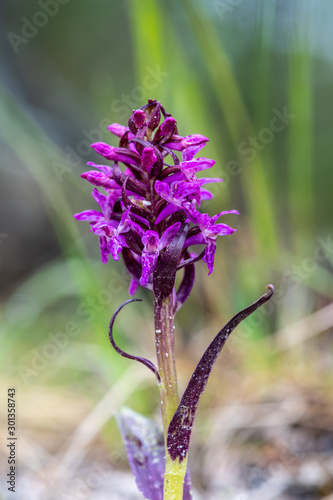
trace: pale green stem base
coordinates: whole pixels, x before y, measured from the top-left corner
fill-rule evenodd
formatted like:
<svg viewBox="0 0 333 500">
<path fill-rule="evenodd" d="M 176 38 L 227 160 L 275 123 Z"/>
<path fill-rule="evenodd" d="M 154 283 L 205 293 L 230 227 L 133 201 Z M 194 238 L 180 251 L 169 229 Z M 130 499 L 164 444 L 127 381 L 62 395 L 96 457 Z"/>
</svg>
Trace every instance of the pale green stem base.
<svg viewBox="0 0 333 500">
<path fill-rule="evenodd" d="M 184 480 L 186 471 L 187 463 L 186 459 L 179 463 L 179 460 L 173 461 L 168 454 L 166 457 L 166 466 L 164 480 L 164 493 L 163 500 L 182 500 L 183 496 Z"/>
<path fill-rule="evenodd" d="M 155 301 L 155 328 L 156 348 L 159 373 L 161 377 L 161 381 L 159 385 L 161 401 L 161 406 L 165 443 L 166 448 L 166 441 L 167 431 L 171 420 L 178 407 L 179 399 L 175 360 L 174 343 L 174 319 L 171 295 L 161 302 Z M 182 500 L 185 474 L 186 472 L 187 460 L 184 460 L 180 463 L 178 459 L 172 462 L 170 455 L 166 454 L 166 465 L 164 479 L 164 493 L 163 500 Z"/>
</svg>

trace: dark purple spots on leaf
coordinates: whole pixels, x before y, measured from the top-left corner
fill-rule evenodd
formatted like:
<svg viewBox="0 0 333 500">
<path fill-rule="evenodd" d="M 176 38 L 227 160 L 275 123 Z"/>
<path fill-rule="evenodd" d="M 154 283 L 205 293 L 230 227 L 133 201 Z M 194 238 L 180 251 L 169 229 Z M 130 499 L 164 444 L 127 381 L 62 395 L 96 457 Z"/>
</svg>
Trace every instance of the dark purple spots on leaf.
<svg viewBox="0 0 333 500">
<path fill-rule="evenodd" d="M 186 457 L 188 450 L 191 433 L 194 419 L 199 400 L 206 386 L 209 377 L 215 362 L 229 336 L 234 329 L 241 321 L 245 319 L 259 307 L 269 300 L 274 293 L 274 289 L 273 285 L 267 285 L 268 292 L 262 296 L 255 302 L 235 315 L 220 331 L 213 340 L 205 352 L 194 371 L 177 409 L 170 423 L 167 435 L 167 449 L 173 461 L 179 458 L 180 462 Z"/>
</svg>

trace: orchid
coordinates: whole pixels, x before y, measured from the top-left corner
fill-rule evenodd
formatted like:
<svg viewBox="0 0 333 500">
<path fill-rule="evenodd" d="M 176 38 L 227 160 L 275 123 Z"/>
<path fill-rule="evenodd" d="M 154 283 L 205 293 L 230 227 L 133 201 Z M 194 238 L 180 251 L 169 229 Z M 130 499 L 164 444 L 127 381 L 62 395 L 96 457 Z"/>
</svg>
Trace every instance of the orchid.
<svg viewBox="0 0 333 500">
<path fill-rule="evenodd" d="M 181 399 L 178 392 L 174 344 L 174 316 L 190 295 L 195 279 L 195 263 L 201 260 L 207 264 L 209 275 L 213 270 L 218 236 L 232 235 L 236 230 L 223 222 L 217 222 L 221 217 L 238 214 L 238 210 L 226 210 L 212 216 L 200 212 L 201 201 L 211 199 L 213 195 L 201 186 L 210 183 L 220 183 L 223 179 L 208 177 L 197 177 L 198 173 L 211 168 L 216 161 L 203 157 L 195 157 L 206 145 L 208 138 L 199 134 L 184 136 L 179 135 L 176 121 L 157 100 L 150 100 L 141 108 L 133 111 L 127 126 L 113 123 L 107 129 L 119 139 L 119 147 L 114 147 L 102 142 L 92 144 L 92 148 L 110 163 L 106 165 L 87 163 L 96 169 L 83 173 L 82 177 L 95 186 L 104 189 L 105 194 L 94 188 L 92 195 L 101 210 L 87 210 L 74 215 L 77 220 L 89 222 L 92 232 L 99 236 L 102 262 L 107 263 L 109 254 L 116 262 L 121 254 L 131 279 L 129 294 L 134 295 L 140 285 L 153 292 L 157 367 L 148 359 L 129 354 L 120 349 L 114 340 L 113 327 L 117 315 L 125 305 L 139 299 L 132 299 L 121 305 L 112 317 L 109 328 L 110 342 L 117 352 L 125 357 L 142 363 L 155 374 L 160 392 L 163 432 L 154 423 L 126 409 L 118 415 L 118 423 L 123 436 L 130 464 L 141 492 L 150 500 L 192 499 L 191 482 L 187 466 L 189 442 L 198 404 L 214 364 L 225 342 L 237 324 L 268 300 L 273 294 L 273 285 L 268 285 L 268 292 L 231 319 L 212 341 L 197 366 Z M 183 272 L 183 277 L 177 290 L 175 284 L 177 272 Z M 198 253 L 189 247 L 202 246 Z"/>
</svg>

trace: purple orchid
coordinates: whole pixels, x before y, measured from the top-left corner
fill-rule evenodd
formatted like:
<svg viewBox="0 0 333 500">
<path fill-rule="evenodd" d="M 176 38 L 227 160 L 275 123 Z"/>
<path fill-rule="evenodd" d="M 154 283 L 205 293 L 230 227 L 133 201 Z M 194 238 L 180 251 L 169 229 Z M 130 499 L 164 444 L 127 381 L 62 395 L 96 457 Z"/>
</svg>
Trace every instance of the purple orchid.
<svg viewBox="0 0 333 500">
<path fill-rule="evenodd" d="M 149 277 L 155 270 L 159 254 L 174 238 L 181 226 L 180 221 L 168 227 L 160 238 L 158 233 L 153 230 L 143 230 L 140 225 L 130 220 L 131 227 L 136 230 L 139 235 L 144 246 L 143 248 L 141 257 L 142 273 L 140 280 L 140 286 L 146 286 Z"/>
<path fill-rule="evenodd" d="M 209 275 L 212 273 L 214 265 L 214 259 L 216 247 L 216 242 L 217 236 L 229 235 L 236 231 L 236 230 L 223 223 L 216 224 L 217 219 L 221 216 L 227 214 L 238 214 L 238 211 L 234 210 L 224 211 L 210 218 L 207 214 L 198 214 L 198 224 L 201 231 L 198 234 L 187 239 L 186 246 L 201 244 L 205 244 L 206 246 L 202 260 L 208 265 Z"/>
<path fill-rule="evenodd" d="M 190 477 L 186 466 L 190 436 L 198 403 L 214 364 L 226 340 L 236 325 L 270 298 L 274 289 L 270 284 L 268 292 L 253 304 L 236 315 L 217 335 L 207 349 L 192 376 L 181 400 L 178 395 L 174 345 L 174 316 L 187 299 L 195 282 L 195 262 L 202 260 L 207 264 L 209 274 L 213 272 L 217 237 L 230 235 L 237 230 L 217 220 L 224 215 L 239 214 L 236 210 L 223 211 L 213 216 L 199 212 L 201 201 L 212 199 L 212 193 L 204 188 L 205 184 L 223 182 L 220 178 L 196 177 L 198 173 L 211 168 L 216 161 L 203 157 L 195 158 L 209 139 L 199 134 L 184 136 L 179 135 L 176 121 L 157 100 L 150 100 L 142 108 L 133 111 L 127 126 L 114 123 L 107 127 L 119 140 L 119 146 L 115 147 L 102 142 L 92 144 L 92 148 L 111 163 L 103 166 L 89 161 L 88 166 L 98 169 L 83 173 L 82 177 L 95 186 L 105 189 L 105 194 L 94 188 L 92 195 L 102 211 L 88 210 L 74 215 L 77 220 L 89 222 L 92 232 L 99 236 L 102 262 L 107 263 L 109 254 L 116 262 L 121 254 L 131 280 L 129 295 L 134 295 L 139 285 L 153 292 L 157 367 L 147 359 L 126 353 L 114 342 L 113 327 L 116 316 L 125 305 L 138 299 L 129 300 L 120 306 L 112 318 L 109 329 L 110 342 L 116 351 L 124 357 L 141 362 L 156 375 L 160 392 L 164 437 L 148 421 L 127 412 L 120 413 L 118 420 L 124 439 L 130 463 L 139 488 L 149 500 L 179 500 L 192 498 Z M 183 273 L 179 288 L 175 289 L 176 276 L 179 271 Z M 198 254 L 189 250 L 193 245 L 201 245 L 202 249 Z"/>
<path fill-rule="evenodd" d="M 88 220 L 94 233 L 100 237 L 102 261 L 106 264 L 108 253 L 117 261 L 124 248 L 129 248 L 141 269 L 140 276 L 133 280 L 145 287 L 149 286 L 149 277 L 153 272 L 162 253 L 171 242 L 169 235 L 173 237 L 180 228 L 182 221 L 188 221 L 192 226 L 184 243 L 181 260 L 188 246 L 199 243 L 206 246 L 202 259 L 208 264 L 210 274 L 213 268 L 214 256 L 217 236 L 231 234 L 235 231 L 222 224 L 214 225 L 216 218 L 197 212 L 202 200 L 212 199 L 212 194 L 202 186 L 208 183 L 222 182 L 222 179 L 206 177 L 197 179 L 197 173 L 210 168 L 215 164 L 215 160 L 193 157 L 208 143 L 208 138 L 198 134 L 183 137 L 178 134 L 176 119 L 167 114 L 159 102 L 149 101 L 147 105 L 133 112 L 128 127 L 115 123 L 107 128 L 120 139 L 120 147 L 114 147 L 102 142 L 91 144 L 94 150 L 112 163 L 108 165 L 99 165 L 91 162 L 87 164 L 98 169 L 83 173 L 82 177 L 95 186 L 104 188 L 108 194 L 104 195 L 95 189 L 92 196 L 102 209 L 102 213 L 95 211 L 86 211 L 74 216 L 79 220 Z M 173 151 L 180 151 L 182 158 L 180 162 Z M 173 166 L 165 162 L 169 155 L 173 161 Z M 117 163 L 122 163 L 126 166 L 123 173 Z M 159 124 L 162 115 L 165 119 Z M 224 213 L 239 213 L 234 211 Z M 126 212 L 125 220 L 122 216 Z"/>
</svg>

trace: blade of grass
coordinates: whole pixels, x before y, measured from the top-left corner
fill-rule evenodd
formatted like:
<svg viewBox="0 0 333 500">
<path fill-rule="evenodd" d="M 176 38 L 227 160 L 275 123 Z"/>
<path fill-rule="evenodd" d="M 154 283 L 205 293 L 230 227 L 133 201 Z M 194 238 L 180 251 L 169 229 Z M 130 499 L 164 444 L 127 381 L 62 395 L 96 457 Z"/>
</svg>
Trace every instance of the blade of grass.
<svg viewBox="0 0 333 500">
<path fill-rule="evenodd" d="M 290 216 L 292 224 L 292 234 L 294 249 L 298 254 L 304 252 L 307 248 L 311 248 L 314 236 L 314 204 L 313 181 L 313 134 L 312 125 L 313 121 L 312 112 L 312 65 L 311 56 L 304 50 L 304 46 L 300 47 L 298 42 L 294 40 L 289 61 L 289 107 L 297 118 L 291 122 L 289 129 L 289 190 L 288 188 Z"/>
<path fill-rule="evenodd" d="M 217 102 L 223 112 L 230 136 L 236 150 L 245 137 L 256 135 L 242 98 L 240 89 L 233 72 L 232 68 L 224 50 L 213 23 L 208 20 L 203 10 L 196 10 L 192 3 L 187 0 L 182 0 L 182 4 L 188 16 L 195 36 L 207 65 Z M 267 250 L 267 254 L 276 254 L 278 250 L 278 236 L 276 232 L 277 226 L 275 222 L 273 198 L 266 174 L 264 165 L 259 150 L 251 165 L 240 156 L 239 160 L 244 166 L 241 178 L 244 195 L 253 223 L 253 232 L 256 236 L 256 242 L 258 250 L 264 246 Z"/>
</svg>

